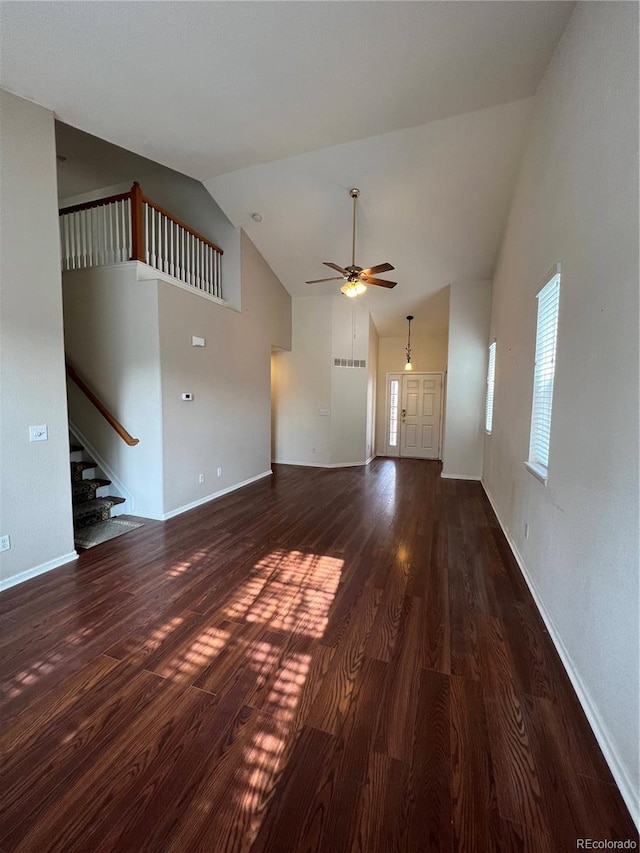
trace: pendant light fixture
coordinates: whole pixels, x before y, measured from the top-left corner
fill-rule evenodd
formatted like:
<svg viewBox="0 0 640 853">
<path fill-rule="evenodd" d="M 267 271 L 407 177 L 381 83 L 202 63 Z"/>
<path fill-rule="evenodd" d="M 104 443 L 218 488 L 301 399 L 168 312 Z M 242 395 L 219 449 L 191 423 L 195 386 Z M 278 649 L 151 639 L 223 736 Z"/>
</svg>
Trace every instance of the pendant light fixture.
<svg viewBox="0 0 640 853">
<path fill-rule="evenodd" d="M 414 318 L 413 315 L 408 315 L 406 318 L 408 322 L 408 336 L 406 350 L 406 363 L 404 367 L 405 371 L 412 371 L 413 369 L 411 358 L 411 322 Z"/>
</svg>

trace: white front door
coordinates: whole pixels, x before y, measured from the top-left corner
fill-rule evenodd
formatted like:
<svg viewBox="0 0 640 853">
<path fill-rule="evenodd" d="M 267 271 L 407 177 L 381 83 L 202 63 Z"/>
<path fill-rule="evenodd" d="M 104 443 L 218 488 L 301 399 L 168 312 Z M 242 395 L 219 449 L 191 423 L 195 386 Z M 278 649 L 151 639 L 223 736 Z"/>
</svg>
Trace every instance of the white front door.
<svg viewBox="0 0 640 853">
<path fill-rule="evenodd" d="M 411 375 L 402 375 L 400 441 L 400 456 L 429 459 L 440 459 L 440 423 L 442 399 L 442 374 L 437 373 L 431 374 L 422 373 Z"/>
</svg>

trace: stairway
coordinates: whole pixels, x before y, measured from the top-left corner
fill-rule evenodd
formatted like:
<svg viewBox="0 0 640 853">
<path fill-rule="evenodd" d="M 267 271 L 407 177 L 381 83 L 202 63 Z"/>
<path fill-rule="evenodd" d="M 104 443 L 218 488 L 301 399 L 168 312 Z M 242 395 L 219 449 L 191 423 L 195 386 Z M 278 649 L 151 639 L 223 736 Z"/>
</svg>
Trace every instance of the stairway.
<svg viewBox="0 0 640 853">
<path fill-rule="evenodd" d="M 70 443 L 70 459 L 72 491 L 74 533 L 86 532 L 88 528 L 112 518 L 112 508 L 125 502 L 125 497 L 105 494 L 106 488 L 112 484 L 110 480 L 95 476 L 99 472 L 97 464 L 93 460 L 86 458 L 80 458 L 86 455 L 84 449 L 81 445 Z M 84 547 L 77 540 L 76 547 Z"/>
</svg>

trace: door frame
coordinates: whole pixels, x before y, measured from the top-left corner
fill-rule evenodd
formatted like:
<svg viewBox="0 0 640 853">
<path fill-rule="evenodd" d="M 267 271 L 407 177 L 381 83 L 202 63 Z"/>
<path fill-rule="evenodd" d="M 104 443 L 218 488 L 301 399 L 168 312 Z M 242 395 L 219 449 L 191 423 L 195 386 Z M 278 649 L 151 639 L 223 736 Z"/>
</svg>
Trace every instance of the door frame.
<svg viewBox="0 0 640 853">
<path fill-rule="evenodd" d="M 446 371 L 413 371 L 409 372 L 399 371 L 388 371 L 385 375 L 385 440 L 384 444 L 385 450 L 385 456 L 396 458 L 415 458 L 413 457 L 402 457 L 400 453 L 401 441 L 399 428 L 398 433 L 398 442 L 395 452 L 391 452 L 395 449 L 388 447 L 390 421 L 389 417 L 390 411 L 389 387 L 391 378 L 400 377 L 400 400 L 402 395 L 402 377 L 431 376 L 436 375 L 441 377 L 441 398 L 438 433 L 439 433 L 439 454 L 437 458 L 440 462 L 442 460 L 443 450 L 442 444 L 443 440 L 443 429 L 445 398 L 446 398 L 445 391 Z M 421 460 L 424 461 L 436 461 L 434 460 Z"/>
</svg>

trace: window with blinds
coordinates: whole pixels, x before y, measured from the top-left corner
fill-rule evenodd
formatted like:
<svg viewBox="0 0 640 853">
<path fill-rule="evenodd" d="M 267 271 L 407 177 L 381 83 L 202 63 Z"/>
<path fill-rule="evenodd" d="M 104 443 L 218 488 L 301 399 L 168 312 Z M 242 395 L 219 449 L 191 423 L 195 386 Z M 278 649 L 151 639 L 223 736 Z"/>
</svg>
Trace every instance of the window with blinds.
<svg viewBox="0 0 640 853">
<path fill-rule="evenodd" d="M 533 473 L 546 481 L 548 467 L 556 352 L 560 286 L 560 273 L 559 268 L 556 273 L 537 294 L 538 305 L 531 427 L 528 466 Z"/>
<path fill-rule="evenodd" d="M 489 347 L 489 355 L 487 377 L 486 404 L 485 407 L 485 431 L 490 434 L 492 430 L 493 409 L 494 397 L 495 373 L 496 343 L 494 340 Z"/>
</svg>

